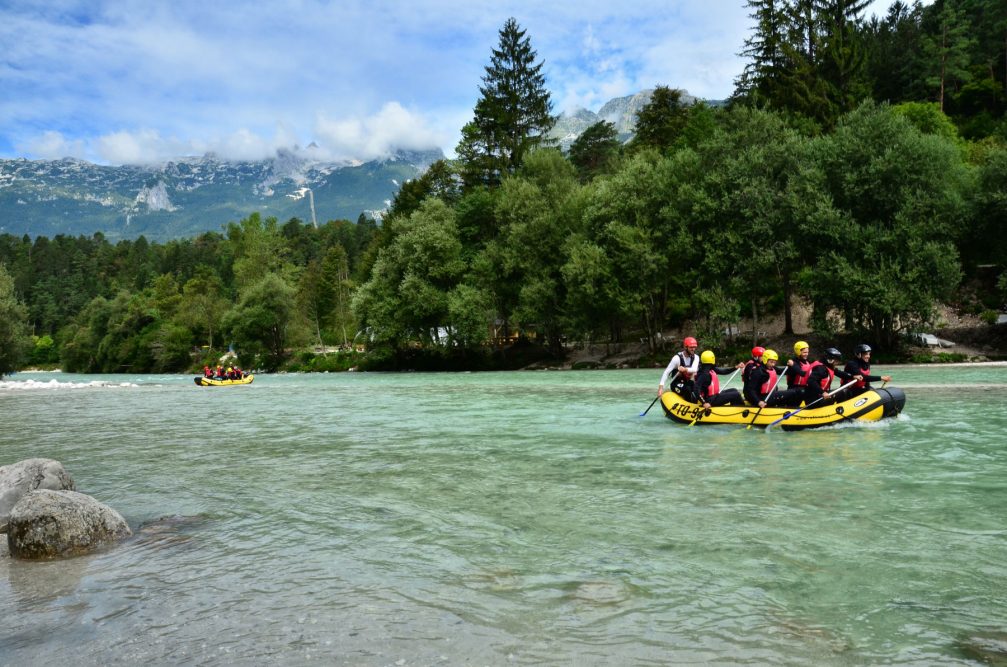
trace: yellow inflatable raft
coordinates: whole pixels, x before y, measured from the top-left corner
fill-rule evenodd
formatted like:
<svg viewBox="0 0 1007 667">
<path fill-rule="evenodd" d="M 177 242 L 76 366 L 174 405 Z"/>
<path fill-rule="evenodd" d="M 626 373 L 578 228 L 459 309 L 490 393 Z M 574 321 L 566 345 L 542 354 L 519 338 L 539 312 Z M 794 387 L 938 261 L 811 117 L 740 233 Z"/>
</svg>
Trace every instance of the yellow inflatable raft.
<svg viewBox="0 0 1007 667">
<path fill-rule="evenodd" d="M 799 408 L 768 407 L 761 409 L 749 406 L 737 407 L 730 406 L 714 407 L 704 411 L 702 406 L 671 391 L 666 391 L 661 397 L 661 403 L 667 418 L 680 423 L 701 425 L 724 424 L 764 428 L 771 425 L 784 430 L 803 430 L 852 421 L 871 422 L 896 416 L 902 411 L 905 403 L 905 393 L 899 388 L 876 388 L 846 400 L 830 405 Z"/>
<path fill-rule="evenodd" d="M 254 374 L 249 374 L 242 377 L 241 379 L 229 380 L 214 379 L 201 376 L 194 378 L 194 381 L 197 386 L 221 386 L 244 385 L 251 384 L 254 379 Z"/>
</svg>

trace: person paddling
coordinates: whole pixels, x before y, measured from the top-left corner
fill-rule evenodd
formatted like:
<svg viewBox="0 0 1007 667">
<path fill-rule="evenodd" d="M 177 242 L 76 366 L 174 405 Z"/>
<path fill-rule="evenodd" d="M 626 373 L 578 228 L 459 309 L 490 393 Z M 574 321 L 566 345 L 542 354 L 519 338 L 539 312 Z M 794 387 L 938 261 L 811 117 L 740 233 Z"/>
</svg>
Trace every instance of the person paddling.
<svg viewBox="0 0 1007 667">
<path fill-rule="evenodd" d="M 748 380 L 748 376 L 752 369 L 754 367 L 762 364 L 762 357 L 767 349 L 757 345 L 751 349 L 751 358 L 745 362 L 742 372 L 742 382 L 744 383 Z"/>
<path fill-rule="evenodd" d="M 821 359 L 811 363 L 807 385 L 805 387 L 805 405 L 821 400 L 818 405 L 828 405 L 835 402 L 834 394 L 831 393 L 833 380 L 836 375 L 845 383 L 855 378 L 862 379 L 861 375 L 851 375 L 844 370 L 836 368 L 836 364 L 842 359 L 842 353 L 834 347 L 829 347 L 823 353 Z"/>
<path fill-rule="evenodd" d="M 727 405 L 736 406 L 744 405 L 744 399 L 739 391 L 733 388 L 721 390 L 719 376 L 731 373 L 743 368 L 745 364 L 739 363 L 736 369 L 731 367 L 716 367 L 716 356 L 711 350 L 706 350 L 700 356 L 700 363 L 695 380 L 695 395 L 694 400 L 702 402 L 704 408 Z"/>
<path fill-rule="evenodd" d="M 852 397 L 863 393 L 871 389 L 870 382 L 875 381 L 882 381 L 886 383 L 891 381 L 891 376 L 886 375 L 876 376 L 870 375 L 870 361 L 872 349 L 868 344 L 858 344 L 854 350 L 855 358 L 846 364 L 845 370 L 850 376 L 857 375 L 861 376 L 861 379 L 851 387 L 849 396 Z"/>
<path fill-rule="evenodd" d="M 661 377 L 657 394 L 659 397 L 663 394 L 670 376 L 675 383 L 680 385 L 694 377 L 698 371 L 700 360 L 696 352 L 699 344 L 694 337 L 688 336 L 683 341 L 683 350 L 673 356 Z"/>
<path fill-rule="evenodd" d="M 745 368 L 746 377 L 743 386 L 743 396 L 752 405 L 761 408 L 774 404 L 779 399 L 776 393 L 771 393 L 776 386 L 778 377 L 775 367 L 778 360 L 778 355 L 774 350 L 766 349 L 759 361 L 750 365 Z"/>
<path fill-rule="evenodd" d="M 787 386 L 790 398 L 787 402 L 787 407 L 799 407 L 806 398 L 806 389 L 810 375 L 811 363 L 809 359 L 810 348 L 806 341 L 797 341 L 793 347 L 795 356 L 788 361 L 782 371 L 786 376 Z"/>
</svg>

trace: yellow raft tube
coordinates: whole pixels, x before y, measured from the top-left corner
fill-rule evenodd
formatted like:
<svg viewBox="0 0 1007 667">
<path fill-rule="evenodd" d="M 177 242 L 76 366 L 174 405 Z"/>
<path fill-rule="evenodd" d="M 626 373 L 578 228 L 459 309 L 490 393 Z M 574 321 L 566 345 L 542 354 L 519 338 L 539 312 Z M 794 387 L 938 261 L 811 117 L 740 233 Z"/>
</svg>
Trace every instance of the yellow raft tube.
<svg viewBox="0 0 1007 667">
<path fill-rule="evenodd" d="M 724 424 L 765 428 L 771 425 L 788 431 L 814 428 L 851 421 L 872 422 L 899 415 L 905 404 L 905 393 L 899 388 L 877 388 L 837 403 L 820 407 L 801 408 L 768 407 L 761 409 L 749 406 L 731 406 L 713 407 L 705 411 L 701 405 L 687 399 L 672 391 L 666 391 L 661 397 L 661 403 L 667 418 L 680 423 L 701 425 Z"/>
<path fill-rule="evenodd" d="M 254 374 L 248 374 L 237 380 L 228 380 L 214 379 L 201 376 L 194 378 L 194 381 L 197 386 L 221 386 L 244 385 L 251 384 L 254 379 Z"/>
</svg>

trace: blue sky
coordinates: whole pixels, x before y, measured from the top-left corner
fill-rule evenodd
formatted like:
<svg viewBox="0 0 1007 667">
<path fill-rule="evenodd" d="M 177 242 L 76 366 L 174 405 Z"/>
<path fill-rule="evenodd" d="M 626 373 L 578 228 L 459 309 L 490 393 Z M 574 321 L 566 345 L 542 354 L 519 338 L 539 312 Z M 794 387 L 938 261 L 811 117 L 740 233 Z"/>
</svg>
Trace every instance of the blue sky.
<svg viewBox="0 0 1007 667">
<path fill-rule="evenodd" d="M 316 142 L 318 155 L 330 159 L 370 159 L 394 149 L 439 147 L 451 155 L 463 124 L 470 120 L 482 75 L 505 19 L 514 16 L 530 38 L 544 69 L 556 112 L 581 106 L 596 111 L 607 100 L 661 84 L 683 89 L 700 98 L 724 99 L 744 64 L 737 54 L 752 25 L 743 1 L 713 0 L 552 0 L 412 0 L 271 0 L 240 2 L 225 0 L 33 0 L 0 0 L 0 157 L 50 159 L 71 156 L 106 164 L 149 163 L 211 151 L 230 159 L 259 159 L 282 149 Z M 875 0 L 874 11 L 883 12 L 890 2 Z"/>
</svg>

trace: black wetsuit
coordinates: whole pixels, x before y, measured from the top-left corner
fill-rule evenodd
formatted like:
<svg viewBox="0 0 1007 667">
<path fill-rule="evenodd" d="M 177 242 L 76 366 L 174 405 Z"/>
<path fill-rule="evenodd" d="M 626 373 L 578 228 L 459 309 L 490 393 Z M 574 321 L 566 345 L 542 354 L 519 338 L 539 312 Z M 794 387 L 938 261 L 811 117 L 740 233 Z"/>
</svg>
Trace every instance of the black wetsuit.
<svg viewBox="0 0 1007 667">
<path fill-rule="evenodd" d="M 777 388 L 767 401 L 762 392 L 763 385 L 767 383 L 770 378 L 769 372 L 765 365 L 761 362 L 748 368 L 748 374 L 744 383 L 743 392 L 744 398 L 752 405 L 757 405 L 761 401 L 765 401 L 769 406 L 786 405 L 795 397 L 789 390 L 781 391 Z"/>
<path fill-rule="evenodd" d="M 821 398 L 826 390 L 822 386 L 823 381 L 829 378 L 829 368 L 823 359 L 821 365 L 815 367 L 810 371 L 809 380 L 805 390 L 805 406 Z M 853 376 L 841 369 L 834 369 L 834 377 L 841 379 L 843 384 L 854 378 Z M 819 405 L 827 405 L 835 402 L 836 398 L 829 398 L 820 402 Z"/>
<path fill-rule="evenodd" d="M 694 400 L 700 403 L 708 403 L 712 406 L 737 405 L 744 405 L 744 399 L 739 391 L 733 388 L 725 389 L 710 397 L 705 397 L 705 393 L 711 385 L 712 379 L 711 370 L 719 376 L 728 376 L 736 370 L 730 367 L 720 368 L 713 365 L 701 363 L 695 381 Z"/>
<path fill-rule="evenodd" d="M 864 380 L 850 388 L 845 398 L 858 395 L 871 389 L 870 382 L 883 380 L 881 376 L 870 375 L 870 364 L 862 359 L 856 358 L 847 363 L 844 370 L 852 379 L 852 375 L 862 375 Z"/>
</svg>

